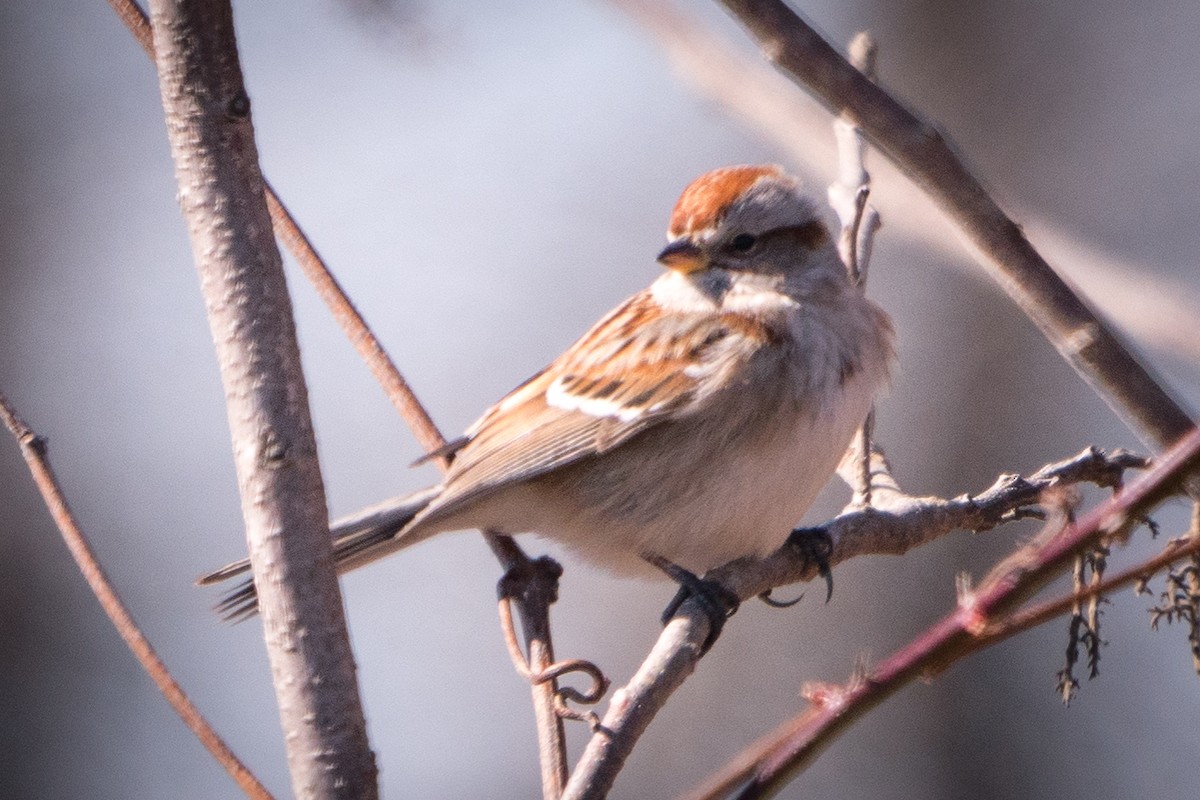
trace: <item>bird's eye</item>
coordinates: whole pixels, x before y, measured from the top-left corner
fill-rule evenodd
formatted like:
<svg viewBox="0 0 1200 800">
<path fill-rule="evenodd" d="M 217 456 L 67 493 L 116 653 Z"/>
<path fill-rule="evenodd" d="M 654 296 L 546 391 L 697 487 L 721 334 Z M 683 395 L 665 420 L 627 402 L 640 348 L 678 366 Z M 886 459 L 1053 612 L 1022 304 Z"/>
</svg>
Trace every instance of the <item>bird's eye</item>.
<svg viewBox="0 0 1200 800">
<path fill-rule="evenodd" d="M 734 251 L 743 253 L 748 252 L 757 244 L 757 239 L 754 235 L 743 233 L 734 237 L 731 241 L 731 247 Z"/>
</svg>

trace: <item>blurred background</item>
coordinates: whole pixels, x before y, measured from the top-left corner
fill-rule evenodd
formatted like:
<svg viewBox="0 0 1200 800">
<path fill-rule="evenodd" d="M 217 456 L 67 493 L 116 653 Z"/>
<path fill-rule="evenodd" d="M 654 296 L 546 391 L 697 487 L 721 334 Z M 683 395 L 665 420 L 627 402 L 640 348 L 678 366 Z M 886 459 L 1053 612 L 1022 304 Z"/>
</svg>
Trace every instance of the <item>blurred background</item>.
<svg viewBox="0 0 1200 800">
<path fill-rule="evenodd" d="M 797 132 L 762 129 L 675 68 L 644 17 L 610 3 L 298 1 L 236 4 L 238 34 L 264 170 L 448 434 L 558 353 L 607 309 L 654 278 L 668 211 L 684 185 L 704 170 L 730 163 L 780 161 L 823 192 L 834 171 L 828 117 L 796 91 Z M 54 466 L 108 573 L 176 676 L 235 750 L 282 797 L 291 793 L 259 624 L 222 625 L 210 610 L 217 593 L 192 587 L 194 577 L 245 552 L 222 396 L 181 216 L 152 67 L 104 2 L 19 1 L 0 4 L 0 388 L 50 444 Z M 797 7 L 836 43 L 866 27 L 879 38 L 881 81 L 949 132 L 969 162 L 1039 246 L 1114 319 L 1188 407 L 1200 407 L 1198 232 L 1199 3 L 811 1 Z M 1181 629 L 1149 631 L 1146 599 L 1123 591 L 1105 609 L 1102 673 L 1065 709 L 1054 691 L 1066 643 L 1065 620 L 1011 641 L 906 690 L 839 739 L 784 796 L 835 798 L 1114 798 L 1194 796 L 1200 688 Z M 868 289 L 896 318 L 902 369 L 880 412 L 878 434 L 910 492 L 947 495 L 983 490 L 1001 471 L 1029 471 L 1091 445 L 1144 448 L 989 281 L 904 180 L 875 157 L 876 199 L 884 218 Z M 101 614 L 55 531 L 12 442 L 0 442 L 0 797 L 236 798 L 236 789 L 171 712 Z M 438 539 L 342 581 L 384 795 L 438 798 L 540 796 L 528 689 L 511 669 L 495 620 L 497 566 L 476 534 Z M 845 680 L 858 658 L 880 659 L 952 607 L 956 573 L 979 574 L 1036 528 L 1015 526 L 983 534 L 958 533 L 903 558 L 866 558 L 838 567 L 832 603 L 811 595 L 789 612 L 749 603 L 646 736 L 615 788 L 614 797 L 672 797 L 800 707 L 802 683 Z M 433 467 L 407 468 L 420 451 L 309 288 L 293 269 L 290 274 L 332 514 L 433 482 Z M 653 642 L 670 586 L 613 579 L 569 560 L 554 620 L 559 656 L 592 658 L 620 685 Z M 740 54 L 757 58 L 745 34 L 714 5 L 688 2 L 679 11 Z M 1188 509 L 1178 502 L 1157 515 L 1167 536 L 1182 532 Z M 849 491 L 832 484 L 810 523 L 836 513 Z M 1143 531 L 1114 563 L 1129 564 L 1154 548 Z"/>
</svg>

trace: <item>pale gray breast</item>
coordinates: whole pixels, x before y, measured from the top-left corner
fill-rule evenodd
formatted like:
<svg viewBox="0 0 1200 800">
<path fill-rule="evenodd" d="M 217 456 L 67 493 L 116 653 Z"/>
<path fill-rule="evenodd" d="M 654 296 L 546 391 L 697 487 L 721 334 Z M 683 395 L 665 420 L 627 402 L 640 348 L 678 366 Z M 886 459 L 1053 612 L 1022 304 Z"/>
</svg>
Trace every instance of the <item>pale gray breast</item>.
<svg viewBox="0 0 1200 800">
<path fill-rule="evenodd" d="M 601 459 L 587 458 L 568 468 L 538 479 L 538 483 L 570 497 L 582 507 L 592 509 L 598 516 L 627 524 L 650 525 L 666 510 L 701 501 L 713 491 L 713 484 L 727 481 L 735 465 L 741 470 L 768 446 L 773 449 L 794 435 L 798 418 L 809 415 L 790 383 L 793 379 L 782 348 L 756 356 L 744 372 L 745 378 L 710 395 L 701 409 L 679 419 L 664 422 L 642 432 Z"/>
</svg>

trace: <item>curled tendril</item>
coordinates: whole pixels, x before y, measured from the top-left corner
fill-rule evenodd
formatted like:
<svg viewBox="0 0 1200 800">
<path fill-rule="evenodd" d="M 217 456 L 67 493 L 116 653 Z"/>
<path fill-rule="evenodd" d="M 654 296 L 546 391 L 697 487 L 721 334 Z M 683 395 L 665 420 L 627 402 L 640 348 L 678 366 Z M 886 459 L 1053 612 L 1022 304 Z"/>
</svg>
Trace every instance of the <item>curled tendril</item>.
<svg viewBox="0 0 1200 800">
<path fill-rule="evenodd" d="M 575 710 L 568 705 L 568 701 L 588 705 L 598 703 L 607 691 L 610 681 L 595 663 L 582 659 L 568 659 L 555 662 L 535 673 L 517 638 L 512 611 L 512 597 L 525 594 L 518 586 L 521 582 L 521 578 L 510 573 L 501 580 L 499 588 L 498 609 L 505 641 L 513 664 L 517 672 L 535 686 L 555 681 L 567 675 L 582 674 L 590 678 L 590 686 L 583 690 L 568 686 L 554 686 L 554 708 L 557 715 L 563 718 L 587 722 L 594 730 L 599 724 L 599 718 L 595 713 Z M 551 574 L 550 579 L 556 582 L 558 574 Z"/>
<path fill-rule="evenodd" d="M 564 699 L 583 704 L 595 704 L 601 700 L 609 687 L 610 681 L 594 663 L 583 659 L 567 659 L 552 664 L 537 674 L 529 672 L 527 676 L 534 685 L 554 680 L 573 674 L 584 674 L 592 681 L 588 689 L 582 690 L 567 686 L 558 689 L 558 694 Z"/>
</svg>

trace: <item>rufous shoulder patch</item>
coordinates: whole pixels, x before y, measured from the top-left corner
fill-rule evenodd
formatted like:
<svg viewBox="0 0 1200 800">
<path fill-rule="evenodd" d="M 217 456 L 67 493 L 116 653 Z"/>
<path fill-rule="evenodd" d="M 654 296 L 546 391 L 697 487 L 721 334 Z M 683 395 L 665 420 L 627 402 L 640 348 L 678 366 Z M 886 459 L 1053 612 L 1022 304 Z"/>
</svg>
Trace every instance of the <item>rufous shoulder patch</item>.
<svg viewBox="0 0 1200 800">
<path fill-rule="evenodd" d="M 668 237 L 673 239 L 715 226 L 728 207 L 756 182 L 765 177 L 779 177 L 785 174 L 777 165 L 753 166 L 744 165 L 715 169 L 696 179 L 685 189 L 674 207 L 668 229 Z"/>
</svg>

